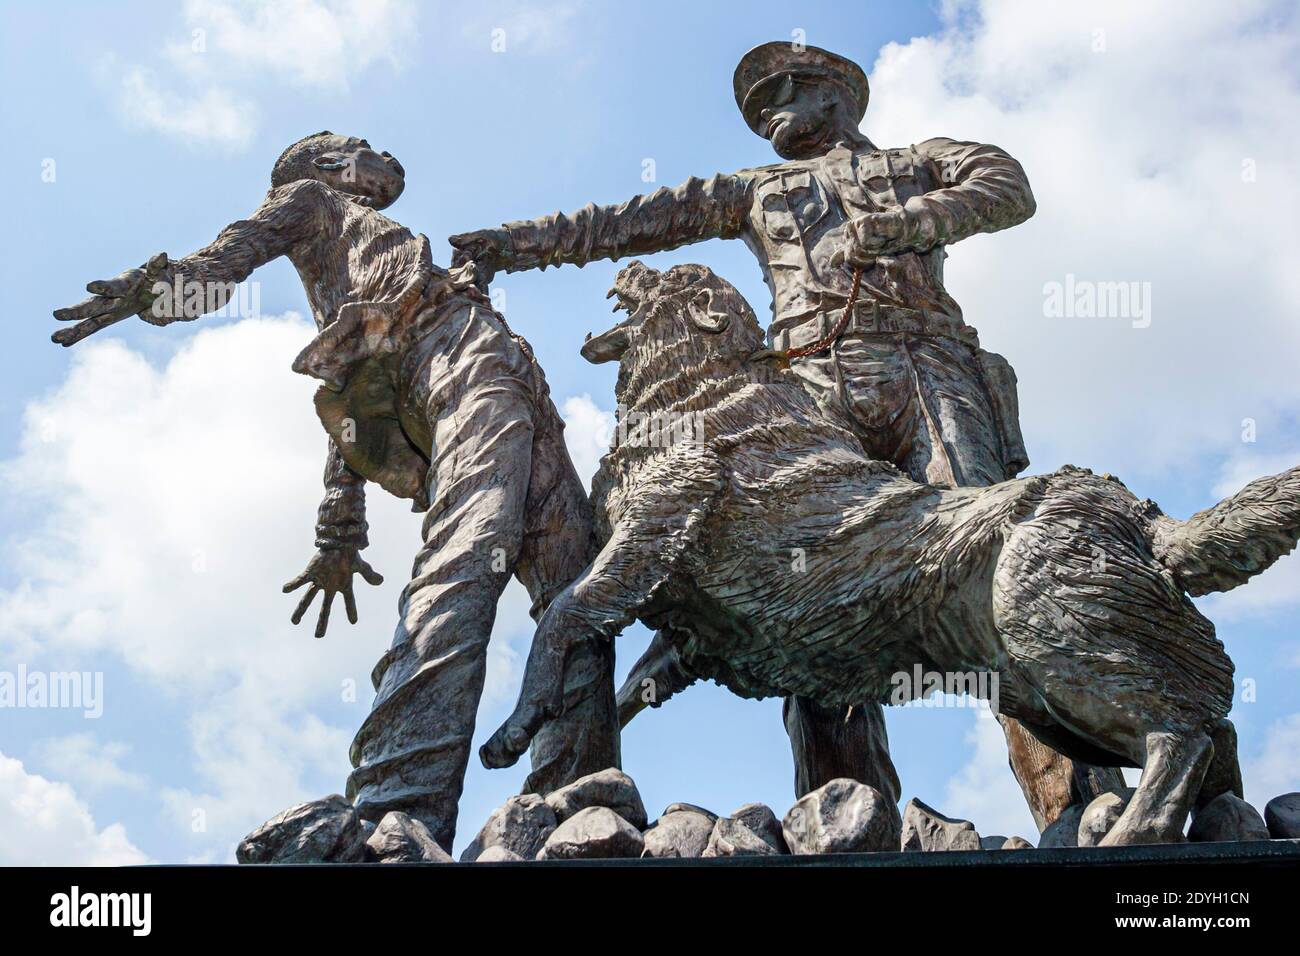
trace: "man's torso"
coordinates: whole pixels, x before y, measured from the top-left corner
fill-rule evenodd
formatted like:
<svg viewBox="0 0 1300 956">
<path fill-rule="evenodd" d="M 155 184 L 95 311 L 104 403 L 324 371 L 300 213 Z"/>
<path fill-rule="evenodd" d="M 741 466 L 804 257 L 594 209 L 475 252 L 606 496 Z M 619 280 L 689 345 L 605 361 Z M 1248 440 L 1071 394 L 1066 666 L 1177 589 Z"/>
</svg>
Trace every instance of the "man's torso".
<svg viewBox="0 0 1300 956">
<path fill-rule="evenodd" d="M 901 206 L 909 199 L 942 186 L 936 165 L 915 148 L 877 150 L 840 148 L 816 159 L 795 161 L 746 172 L 753 179 L 752 202 L 744 239 L 759 259 L 773 297 L 772 335 L 780 348 L 806 343 L 780 339 L 817 339 L 839 317 L 828 314 L 845 306 L 853 283 L 852 267 L 842 262 L 832 265 L 832 258 L 845 249 L 848 240 L 847 225 L 852 218 Z M 925 253 L 909 252 L 879 258 L 862 276 L 858 307 L 850 331 L 921 331 L 953 332 L 961 327 L 961 310 L 942 287 L 943 248 L 938 247 Z"/>
</svg>

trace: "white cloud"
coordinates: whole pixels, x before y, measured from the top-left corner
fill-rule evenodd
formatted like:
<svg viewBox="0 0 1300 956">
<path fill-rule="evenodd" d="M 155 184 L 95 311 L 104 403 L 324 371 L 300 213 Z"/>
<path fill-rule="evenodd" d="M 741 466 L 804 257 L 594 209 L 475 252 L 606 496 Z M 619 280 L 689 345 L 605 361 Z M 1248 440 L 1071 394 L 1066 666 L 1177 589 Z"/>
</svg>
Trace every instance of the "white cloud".
<svg viewBox="0 0 1300 956">
<path fill-rule="evenodd" d="M 147 855 L 131 844 L 121 823 L 98 828 L 89 810 L 70 786 L 27 772 L 20 761 L 0 754 L 0 865 L 11 866 L 55 865 L 74 866 L 107 866 L 138 865 L 151 862 Z"/>
<path fill-rule="evenodd" d="M 937 35 L 885 46 L 871 72 L 873 94 L 863 129 L 880 145 L 900 145 L 938 135 L 996 143 L 1023 161 L 1038 200 L 1037 216 L 1012 230 L 955 244 L 946 267 L 947 283 L 987 347 L 1007 354 L 1020 376 L 1022 417 L 1039 469 L 1065 460 L 1129 476 L 1210 461 L 1237 445 L 1243 417 L 1260 421 L 1262 448 L 1268 420 L 1300 402 L 1294 357 L 1300 351 L 1299 292 L 1293 278 L 1300 242 L 1292 221 L 1300 202 L 1300 180 L 1289 173 L 1300 145 L 1300 85 L 1296 81 L 1300 37 L 1293 5 L 1263 0 L 1231 4 L 1128 3 L 1049 4 L 1028 0 L 954 0 L 942 8 L 949 27 Z M 1069 274 L 1083 280 L 1151 282 L 1152 325 L 1139 330 L 1129 320 L 1045 318 L 1042 287 Z"/>
<path fill-rule="evenodd" d="M 971 821 L 981 835 L 1019 835 L 1037 844 L 1037 829 L 1022 792 L 1008 764 L 1006 741 L 1000 725 L 988 710 L 982 708 L 974 711 L 975 721 L 964 740 L 972 749 L 970 760 L 948 781 L 943 805 L 937 808 L 941 813 Z"/>
<path fill-rule="evenodd" d="M 260 78 L 270 74 L 300 85 L 346 92 L 351 79 L 378 62 L 401 68 L 417 38 L 418 7 L 406 0 L 190 0 L 185 5 L 185 18 L 189 31 L 200 31 L 206 48 L 202 56 L 215 58 L 224 70 L 245 71 Z M 193 42 L 168 48 L 173 58 L 191 59 Z"/>
<path fill-rule="evenodd" d="M 378 63 L 401 69 L 418 38 L 418 7 L 408 0 L 188 0 L 183 11 L 183 27 L 161 34 L 157 69 L 135 63 L 120 67 L 110 55 L 99 69 L 116 87 L 117 105 L 128 122 L 197 146 L 220 145 L 236 151 L 248 146 L 257 130 L 260 111 L 257 103 L 281 81 L 303 89 L 343 94 L 354 78 Z M 166 84 L 157 77 L 160 72 L 170 78 Z"/>
<path fill-rule="evenodd" d="M 228 859 L 236 839 L 283 807 L 344 788 L 349 740 L 369 708 L 369 670 L 392 639 L 398 597 L 419 542 L 421 518 L 374 486 L 369 486 L 370 561 L 387 579 L 379 589 L 357 582 L 360 624 L 350 627 L 338 601 L 325 640 L 312 639 L 315 608 L 299 628 L 287 622 L 298 597 L 282 595 L 280 585 L 300 571 L 312 553 L 326 437 L 312 409 L 313 382 L 290 371 L 291 360 L 314 332 L 310 324 L 294 316 L 240 321 L 194 333 L 161 368 L 114 340 L 77 347 L 66 379 L 46 398 L 29 404 L 19 456 L 0 465 L 0 476 L 11 504 L 37 516 L 37 522 L 4 549 L 17 585 L 0 593 L 0 652 L 16 660 L 54 653 L 74 662 L 89 654 L 109 654 L 164 694 L 185 701 L 194 785 L 165 787 L 163 797 L 180 857 Z M 515 696 L 520 663 L 513 643 L 532 637 L 527 595 L 513 584 L 501 604 L 489 652 L 484 707 L 502 706 Z M 107 667 L 105 709 L 133 706 L 115 695 Z M 346 680 L 356 689 L 356 701 L 338 715 Z M 195 811 L 202 811 L 205 830 L 194 832 Z"/>
<path fill-rule="evenodd" d="M 120 762 L 131 752 L 128 745 L 118 741 L 101 742 L 92 733 L 80 733 L 43 740 L 37 746 L 37 752 L 42 763 L 57 777 L 70 781 L 87 793 L 94 793 L 113 788 L 140 790 L 145 786 L 144 776 L 125 769 Z"/>
<path fill-rule="evenodd" d="M 522 52 L 538 55 L 552 55 L 573 50 L 576 30 L 574 22 L 581 9 L 581 4 L 568 2 L 550 3 L 529 3 L 497 4 L 490 12 L 465 22 L 461 31 L 468 41 L 482 43 L 483 49 L 501 53 Z"/>
<path fill-rule="evenodd" d="M 250 100 L 240 97 L 223 87 L 211 86 L 185 94 L 178 94 L 164 88 L 152 70 L 137 66 L 126 69 L 120 80 L 120 104 L 126 121 L 137 127 L 150 130 L 197 145 L 218 145 L 237 150 L 248 146 L 257 123 L 257 108 Z"/>
<path fill-rule="evenodd" d="M 1242 773 L 1246 800 L 1262 812 L 1269 800 L 1279 795 L 1300 790 L 1300 713 L 1294 713 L 1272 723 L 1266 732 L 1261 746 L 1252 747 L 1241 755 Z"/>
<path fill-rule="evenodd" d="M 565 440 L 577 471 L 585 486 L 589 487 L 601 459 L 609 450 L 615 424 L 614 414 L 600 408 L 588 393 L 566 398 L 562 404 L 561 410 L 565 423 Z"/>
</svg>

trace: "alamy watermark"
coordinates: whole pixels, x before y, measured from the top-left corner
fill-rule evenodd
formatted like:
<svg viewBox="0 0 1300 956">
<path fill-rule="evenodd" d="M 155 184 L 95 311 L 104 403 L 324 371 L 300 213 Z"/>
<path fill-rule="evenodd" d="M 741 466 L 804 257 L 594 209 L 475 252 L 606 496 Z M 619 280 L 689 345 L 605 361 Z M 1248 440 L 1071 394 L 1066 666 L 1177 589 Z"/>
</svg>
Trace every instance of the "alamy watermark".
<svg viewBox="0 0 1300 956">
<path fill-rule="evenodd" d="M 918 662 L 910 671 L 898 671 L 891 675 L 890 706 L 902 706 L 917 702 L 914 706 L 931 707 L 981 708 L 986 704 L 994 714 L 999 713 L 999 674 L 995 671 L 971 671 L 951 672 L 925 671 Z"/>
<path fill-rule="evenodd" d="M 56 672 L 28 671 L 24 665 L 16 672 L 0 671 L 0 708 L 27 709 L 80 709 L 85 719 L 98 719 L 103 714 L 103 672 Z"/>
<path fill-rule="evenodd" d="M 134 936 L 148 936 L 151 932 L 152 893 L 144 892 L 82 892 L 79 886 L 72 885 L 69 892 L 52 894 L 50 901 L 51 909 L 49 920 L 51 926 L 59 928 L 89 927 L 94 928 L 129 928 Z"/>
<path fill-rule="evenodd" d="M 648 413 L 631 410 L 620 404 L 617 410 L 617 431 L 618 445 L 626 447 L 667 448 L 683 445 L 695 448 L 702 448 L 704 443 L 704 415 L 702 411 Z"/>
<path fill-rule="evenodd" d="M 1152 317 L 1151 281 L 1099 281 L 1079 279 L 1071 272 L 1065 276 L 1064 282 L 1050 281 L 1043 285 L 1044 304 L 1043 311 L 1045 316 L 1051 318 L 1068 318 L 1129 319 L 1133 328 L 1146 328 L 1150 326 Z"/>
<path fill-rule="evenodd" d="M 155 283 L 150 290 L 155 297 L 151 313 L 158 318 L 186 318 L 193 319 L 206 315 L 221 317 L 260 318 L 260 283 L 256 281 L 236 282 L 185 280 L 179 272 L 171 282 L 160 281 Z"/>
</svg>

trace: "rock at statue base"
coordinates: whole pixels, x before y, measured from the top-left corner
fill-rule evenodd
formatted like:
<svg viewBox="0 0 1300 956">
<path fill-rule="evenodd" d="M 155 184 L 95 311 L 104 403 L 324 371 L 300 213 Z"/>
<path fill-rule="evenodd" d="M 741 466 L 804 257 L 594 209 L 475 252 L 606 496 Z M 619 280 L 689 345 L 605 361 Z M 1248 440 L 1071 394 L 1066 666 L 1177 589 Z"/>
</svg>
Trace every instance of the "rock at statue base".
<svg viewBox="0 0 1300 956">
<path fill-rule="evenodd" d="M 729 818 L 740 822 L 766 842 L 778 853 L 785 854 L 789 852 L 782 830 L 782 824 L 770 807 L 761 803 L 750 803 L 736 809 Z"/>
<path fill-rule="evenodd" d="M 452 858 L 436 841 L 426 825 L 421 821 L 402 812 L 390 811 L 382 819 L 365 843 L 379 863 L 452 863 Z"/>
<path fill-rule="evenodd" d="M 1085 806 L 1076 829 L 1076 846 L 1083 847 L 1097 846 L 1113 827 L 1124 811 L 1135 792 L 1135 788 L 1126 788 L 1100 794 Z"/>
<path fill-rule="evenodd" d="M 1038 849 L 1077 847 L 1079 826 L 1081 819 L 1086 808 L 1084 804 L 1071 804 L 1042 832 L 1038 845 Z"/>
<path fill-rule="evenodd" d="M 1236 842 L 1269 840 L 1270 831 L 1263 818 L 1254 807 L 1234 794 L 1225 792 L 1208 803 L 1196 813 L 1187 834 L 1188 840 L 1192 842 Z"/>
<path fill-rule="evenodd" d="M 1034 844 L 1023 838 L 1018 836 L 1014 836 L 1007 839 L 1001 848 L 1004 850 L 1011 850 L 1034 849 Z"/>
<path fill-rule="evenodd" d="M 482 863 L 525 862 L 524 858 L 502 845 L 494 845 L 483 850 L 473 862 Z"/>
<path fill-rule="evenodd" d="M 460 858 L 460 862 L 474 862 L 485 849 L 494 846 L 501 846 L 527 860 L 535 859 L 542 846 L 556 828 L 558 822 L 555 813 L 542 797 L 536 794 L 514 795 L 491 814 L 476 837 L 463 852 Z"/>
<path fill-rule="evenodd" d="M 720 818 L 716 822 L 702 856 L 706 858 L 778 855 L 778 851 L 764 839 L 739 820 L 732 818 Z"/>
<path fill-rule="evenodd" d="M 717 820 L 719 815 L 707 809 L 693 804 L 681 802 L 676 802 L 667 806 L 660 817 L 665 817 L 673 813 L 680 812 L 694 812 L 706 816 L 711 821 Z"/>
<path fill-rule="evenodd" d="M 595 858 L 639 858 L 644 850 L 644 840 L 641 833 L 620 815 L 605 807 L 593 806 L 581 810 L 562 822 L 548 837 L 537 858 L 543 860 L 587 859 Z"/>
<path fill-rule="evenodd" d="M 708 845 L 717 817 L 700 809 L 680 804 L 674 804 L 643 834 L 644 844 L 643 856 L 649 858 L 700 858 Z"/>
<path fill-rule="evenodd" d="M 242 840 L 236 850 L 237 861 L 242 864 L 286 864 L 362 862 L 366 857 L 366 847 L 359 820 L 352 805 L 342 795 L 335 795 L 291 807 L 256 829 Z"/>
<path fill-rule="evenodd" d="M 902 849 L 907 852 L 943 852 L 981 849 L 980 838 L 973 825 L 968 821 L 946 817 L 914 797 L 907 803 L 903 816 L 901 842 Z"/>
<path fill-rule="evenodd" d="M 980 836 L 980 848 L 989 851 L 1005 849 L 1005 845 L 1008 841 L 1007 837 L 999 835 Z"/>
<path fill-rule="evenodd" d="M 1300 838 L 1300 792 L 1293 792 L 1277 796 L 1268 802 L 1265 808 L 1264 818 L 1271 837 L 1278 839 L 1291 839 Z"/>
<path fill-rule="evenodd" d="M 899 847 L 901 824 L 897 808 L 874 788 L 846 777 L 833 780 L 798 800 L 784 818 L 782 828 L 784 839 L 791 853 L 803 855 L 812 854 L 893 851 Z"/>
<path fill-rule="evenodd" d="M 648 826 L 647 814 L 639 792 L 630 777 L 616 768 L 608 768 L 579 779 L 549 794 L 545 800 L 554 812 L 558 821 L 563 822 L 582 810 L 591 807 L 604 807 L 613 811 L 639 831 Z"/>
</svg>

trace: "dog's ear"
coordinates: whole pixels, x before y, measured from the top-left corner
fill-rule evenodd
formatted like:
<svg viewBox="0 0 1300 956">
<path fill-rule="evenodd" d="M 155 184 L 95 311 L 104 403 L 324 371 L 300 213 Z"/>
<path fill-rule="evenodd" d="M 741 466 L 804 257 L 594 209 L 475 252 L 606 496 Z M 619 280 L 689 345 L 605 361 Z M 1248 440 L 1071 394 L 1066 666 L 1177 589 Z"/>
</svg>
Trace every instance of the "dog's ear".
<svg viewBox="0 0 1300 956">
<path fill-rule="evenodd" d="M 728 311 L 713 309 L 713 290 L 705 288 L 688 300 L 687 307 L 687 313 L 694 325 L 703 331 L 716 334 L 725 330 L 730 322 L 731 316 Z"/>
</svg>

